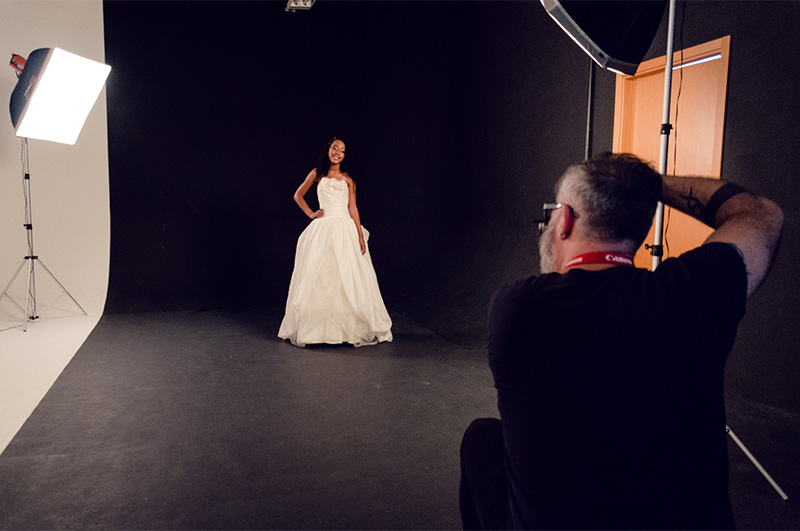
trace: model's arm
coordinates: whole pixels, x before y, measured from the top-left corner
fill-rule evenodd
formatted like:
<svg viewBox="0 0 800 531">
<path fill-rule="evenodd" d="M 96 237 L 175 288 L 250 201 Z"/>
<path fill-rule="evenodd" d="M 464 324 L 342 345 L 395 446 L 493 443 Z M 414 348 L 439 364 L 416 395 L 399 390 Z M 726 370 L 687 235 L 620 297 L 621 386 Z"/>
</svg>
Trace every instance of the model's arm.
<svg viewBox="0 0 800 531">
<path fill-rule="evenodd" d="M 305 200 L 304 197 L 307 192 L 316 180 L 316 169 L 313 169 L 307 176 L 303 182 L 298 188 L 294 194 L 293 198 L 298 205 L 308 217 L 312 219 L 324 216 L 324 210 L 320 209 L 316 211 L 312 211 Z"/>
<path fill-rule="evenodd" d="M 356 186 L 354 180 L 347 176 L 346 180 L 348 187 L 349 196 L 348 207 L 350 215 L 354 222 L 358 233 L 360 247 L 362 256 L 366 253 L 366 246 L 364 238 L 358 210 L 356 203 Z"/>
<path fill-rule="evenodd" d="M 735 193 L 742 188 L 734 186 L 727 186 L 725 181 L 709 178 L 664 176 L 664 185 L 662 197 L 664 204 L 675 208 L 694 217 L 715 229 L 705 242 L 721 242 L 733 244 L 737 247 L 743 258 L 748 275 L 748 296 L 752 293 L 764 278 L 771 264 L 777 247 L 783 224 L 783 213 L 779 206 L 770 200 L 745 191 Z"/>
</svg>

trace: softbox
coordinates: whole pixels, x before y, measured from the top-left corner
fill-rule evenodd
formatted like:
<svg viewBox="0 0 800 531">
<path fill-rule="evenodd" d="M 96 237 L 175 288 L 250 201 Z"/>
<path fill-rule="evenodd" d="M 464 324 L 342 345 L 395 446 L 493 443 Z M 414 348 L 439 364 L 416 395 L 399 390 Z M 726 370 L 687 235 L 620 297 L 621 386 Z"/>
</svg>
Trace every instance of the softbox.
<svg viewBox="0 0 800 531">
<path fill-rule="evenodd" d="M 11 119 L 17 136 L 69 144 L 75 143 L 87 117 L 102 89 L 110 70 L 109 66 L 76 55 L 58 48 L 42 48 L 33 51 L 26 60 L 10 100 Z"/>
<path fill-rule="evenodd" d="M 633 75 L 647 52 L 660 25 L 667 4 L 667 0 L 590 1 L 580 0 L 541 0 L 542 4 L 550 15 L 575 42 L 602 67 L 622 74 Z"/>
</svg>

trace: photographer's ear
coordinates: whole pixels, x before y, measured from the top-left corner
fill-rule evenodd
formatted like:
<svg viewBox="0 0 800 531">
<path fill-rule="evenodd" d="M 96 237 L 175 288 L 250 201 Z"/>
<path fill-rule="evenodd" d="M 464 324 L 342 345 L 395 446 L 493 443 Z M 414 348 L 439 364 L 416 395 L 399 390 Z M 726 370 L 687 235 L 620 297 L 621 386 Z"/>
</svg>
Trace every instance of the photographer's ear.
<svg viewBox="0 0 800 531">
<path fill-rule="evenodd" d="M 567 239 L 572 233 L 576 217 L 573 213 L 572 208 L 565 204 L 564 207 L 559 210 L 559 235 L 561 239 Z"/>
</svg>

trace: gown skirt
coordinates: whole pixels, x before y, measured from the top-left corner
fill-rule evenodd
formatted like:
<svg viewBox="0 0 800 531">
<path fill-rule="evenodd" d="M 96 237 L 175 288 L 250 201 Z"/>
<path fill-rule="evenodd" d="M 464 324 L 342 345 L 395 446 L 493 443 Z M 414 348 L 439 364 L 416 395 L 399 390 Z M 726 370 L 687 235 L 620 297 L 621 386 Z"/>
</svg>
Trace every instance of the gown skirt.
<svg viewBox="0 0 800 531">
<path fill-rule="evenodd" d="M 349 343 L 355 346 L 369 345 L 392 340 L 391 321 L 381 295 L 368 247 L 365 255 L 361 254 L 356 227 L 348 209 L 348 188 L 345 181 L 325 177 L 317 184 L 317 195 L 325 216 L 312 220 L 297 240 L 294 268 L 290 283 L 285 313 L 278 335 L 298 346 L 323 343 L 332 344 Z M 364 238 L 368 243 L 369 233 L 362 227 Z"/>
</svg>

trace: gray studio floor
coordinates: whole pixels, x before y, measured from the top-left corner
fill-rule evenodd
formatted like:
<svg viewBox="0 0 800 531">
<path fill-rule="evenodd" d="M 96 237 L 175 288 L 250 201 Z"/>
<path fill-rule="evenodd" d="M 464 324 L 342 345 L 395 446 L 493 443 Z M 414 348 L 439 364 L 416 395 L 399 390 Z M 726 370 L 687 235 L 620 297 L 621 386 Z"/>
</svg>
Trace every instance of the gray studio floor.
<svg viewBox="0 0 800 531">
<path fill-rule="evenodd" d="M 466 351 L 393 312 L 395 342 L 362 348 L 328 346 L 299 349 L 275 338 L 282 312 L 268 309 L 252 312 L 216 311 L 105 316 L 0 458 L 0 529 L 459 529 L 458 503 L 458 448 L 463 430 L 473 417 L 496 415 L 495 396 L 483 349 Z M 757 404 L 731 399 L 729 422 L 790 494 L 800 495 L 800 421 Z M 794 501 L 783 502 L 735 446 L 731 445 L 732 497 L 740 529 L 790 529 L 800 527 L 800 512 Z"/>
</svg>

